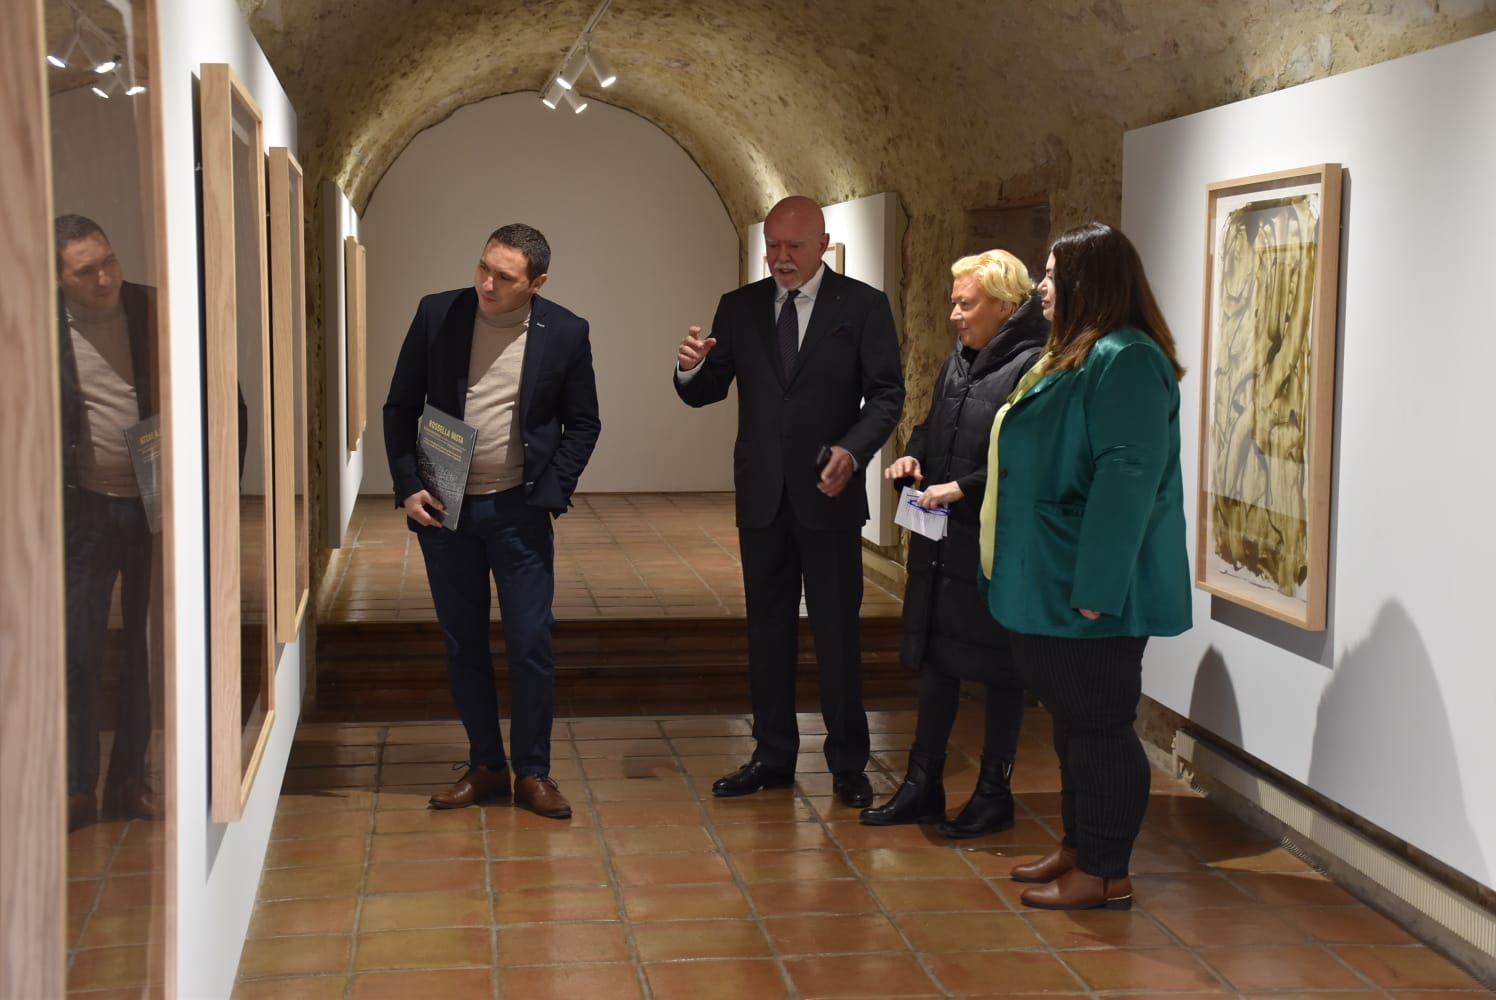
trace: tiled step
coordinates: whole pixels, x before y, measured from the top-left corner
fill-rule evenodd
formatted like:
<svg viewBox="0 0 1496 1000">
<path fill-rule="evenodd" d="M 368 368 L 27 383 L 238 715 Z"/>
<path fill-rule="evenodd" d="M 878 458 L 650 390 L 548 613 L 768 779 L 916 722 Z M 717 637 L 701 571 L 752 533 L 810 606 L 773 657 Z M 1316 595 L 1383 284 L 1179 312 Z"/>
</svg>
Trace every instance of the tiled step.
<svg viewBox="0 0 1496 1000">
<path fill-rule="evenodd" d="M 557 622 L 553 636 L 557 669 L 555 713 L 559 716 L 613 715 L 748 711 L 746 630 L 743 618 L 599 619 Z M 305 711 L 310 719 L 387 721 L 451 718 L 442 633 L 435 622 L 320 623 L 318 626 L 315 697 Z M 864 689 L 870 707 L 913 705 L 916 678 L 897 663 L 901 624 L 896 616 L 862 620 Z M 802 620 L 799 699 L 803 710 L 816 708 L 813 642 L 807 624 Z M 496 622 L 492 630 L 502 704 L 507 704 L 507 675 L 502 666 L 503 626 Z"/>
</svg>

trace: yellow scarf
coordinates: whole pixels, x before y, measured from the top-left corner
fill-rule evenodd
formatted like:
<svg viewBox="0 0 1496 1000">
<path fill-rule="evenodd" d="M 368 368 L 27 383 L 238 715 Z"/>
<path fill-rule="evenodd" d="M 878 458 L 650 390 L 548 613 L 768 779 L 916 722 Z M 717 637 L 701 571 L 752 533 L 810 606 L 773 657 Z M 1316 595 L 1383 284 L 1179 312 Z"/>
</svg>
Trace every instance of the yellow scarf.
<svg viewBox="0 0 1496 1000">
<path fill-rule="evenodd" d="M 988 580 L 992 578 L 997 510 L 998 478 L 998 449 L 1001 426 L 1008 410 L 1034 386 L 1046 372 L 1052 358 L 1052 352 L 1045 352 L 1020 380 L 994 418 L 990 434 L 985 487 L 980 511 L 979 554 L 982 576 Z"/>
</svg>

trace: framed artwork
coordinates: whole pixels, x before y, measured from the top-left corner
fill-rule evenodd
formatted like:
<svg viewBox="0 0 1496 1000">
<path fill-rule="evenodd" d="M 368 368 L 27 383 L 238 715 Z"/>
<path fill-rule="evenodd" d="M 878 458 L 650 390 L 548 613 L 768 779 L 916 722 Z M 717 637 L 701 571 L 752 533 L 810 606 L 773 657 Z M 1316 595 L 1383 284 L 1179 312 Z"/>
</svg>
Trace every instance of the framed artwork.
<svg viewBox="0 0 1496 1000">
<path fill-rule="evenodd" d="M 1308 630 L 1325 628 L 1342 173 L 1340 164 L 1325 164 L 1212 184 L 1207 187 L 1206 237 L 1196 585 L 1215 595 Z"/>
<path fill-rule="evenodd" d="M 308 599 L 309 579 L 307 488 L 306 321 L 303 171 L 289 149 L 275 146 L 269 150 L 268 166 L 271 314 L 272 431 L 274 468 L 271 492 L 275 541 L 274 553 L 275 639 L 282 644 L 294 640 L 300 629 Z"/>
<path fill-rule="evenodd" d="M 347 370 L 346 398 L 347 402 L 347 448 L 350 453 L 357 450 L 366 422 L 367 343 L 365 275 L 366 271 L 364 247 L 355 237 L 349 236 L 344 239 L 345 323 Z"/>
<path fill-rule="evenodd" d="M 261 115 L 252 97 L 226 63 L 202 65 L 199 94 L 202 212 L 204 351 L 206 383 L 210 646 L 211 817 L 220 823 L 240 818 L 273 723 L 274 703 L 272 459 L 269 317 L 266 246 L 266 182 Z"/>
</svg>

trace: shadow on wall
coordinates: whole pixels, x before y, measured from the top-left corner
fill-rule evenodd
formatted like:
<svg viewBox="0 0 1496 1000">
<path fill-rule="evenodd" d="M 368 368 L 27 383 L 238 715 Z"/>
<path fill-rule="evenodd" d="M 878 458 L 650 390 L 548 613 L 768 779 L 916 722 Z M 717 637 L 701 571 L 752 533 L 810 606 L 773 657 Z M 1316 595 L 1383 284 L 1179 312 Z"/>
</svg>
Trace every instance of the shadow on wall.
<svg viewBox="0 0 1496 1000">
<path fill-rule="evenodd" d="M 1484 884 L 1492 885 L 1491 873 L 1465 809 L 1459 765 L 1442 696 L 1429 654 L 1412 618 L 1398 602 L 1384 603 L 1367 636 L 1341 658 L 1319 704 L 1308 782 L 1311 787 L 1378 825 L 1391 830 L 1389 819 L 1409 819 L 1399 825 L 1417 835 L 1416 846 Z"/>
<path fill-rule="evenodd" d="M 1202 657 L 1196 672 L 1189 710 L 1187 717 L 1233 747 L 1243 747 L 1243 732 L 1239 707 L 1233 682 L 1223 656 L 1214 646 L 1209 646 Z"/>
</svg>

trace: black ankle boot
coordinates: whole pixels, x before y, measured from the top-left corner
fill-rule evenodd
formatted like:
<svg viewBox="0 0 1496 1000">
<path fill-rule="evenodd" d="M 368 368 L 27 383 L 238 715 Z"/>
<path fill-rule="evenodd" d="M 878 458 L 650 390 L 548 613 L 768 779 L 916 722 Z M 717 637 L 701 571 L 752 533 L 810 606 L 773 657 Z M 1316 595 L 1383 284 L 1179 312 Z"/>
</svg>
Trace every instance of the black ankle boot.
<svg viewBox="0 0 1496 1000">
<path fill-rule="evenodd" d="M 1013 760 L 992 761 L 984 756 L 981 762 L 979 778 L 971 798 L 954 820 L 940 824 L 937 831 L 946 838 L 972 838 L 1011 829 L 1015 822 L 1015 806 L 1009 783 Z"/>
<path fill-rule="evenodd" d="M 913 748 L 909 756 L 908 770 L 902 783 L 888 802 L 881 806 L 864 809 L 860 814 L 862 824 L 880 826 L 939 822 L 945 818 L 945 794 L 943 784 L 943 771 L 946 758 L 944 754 L 935 755 Z"/>
</svg>

